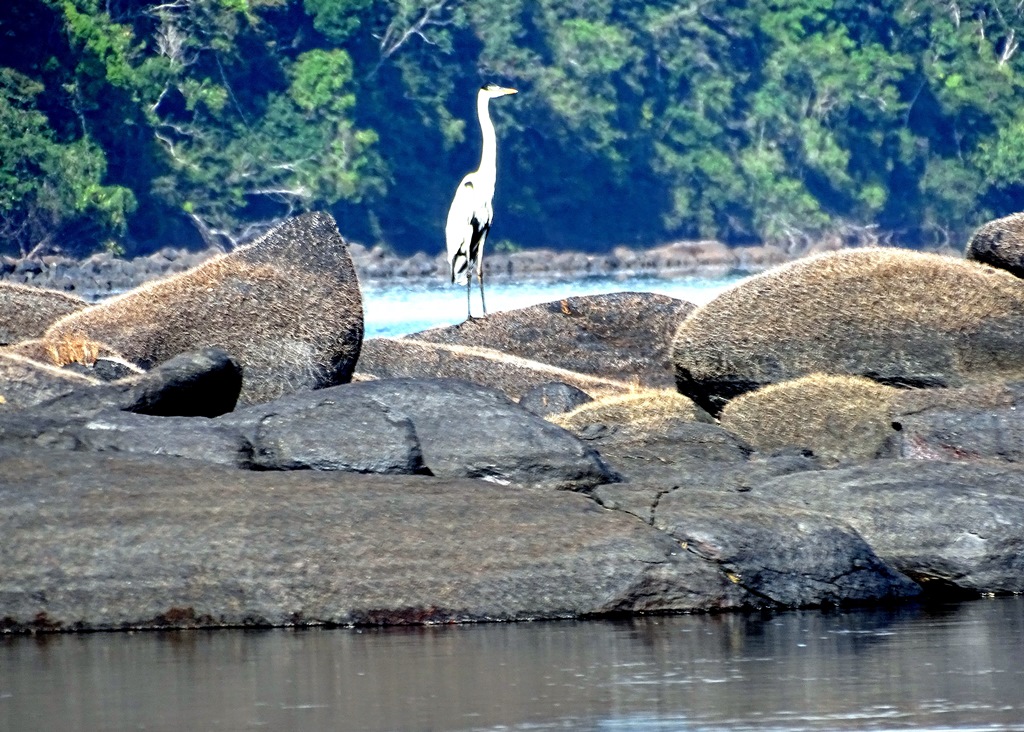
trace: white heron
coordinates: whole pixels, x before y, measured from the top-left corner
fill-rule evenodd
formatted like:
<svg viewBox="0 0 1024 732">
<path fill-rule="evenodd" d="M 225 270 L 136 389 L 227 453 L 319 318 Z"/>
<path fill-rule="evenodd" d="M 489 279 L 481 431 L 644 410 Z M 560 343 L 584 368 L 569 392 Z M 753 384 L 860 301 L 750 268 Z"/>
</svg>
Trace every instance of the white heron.
<svg viewBox="0 0 1024 732">
<path fill-rule="evenodd" d="M 445 229 L 448 261 L 450 266 L 452 283 L 465 284 L 467 295 L 467 319 L 471 319 L 471 291 L 472 269 L 475 264 L 480 291 L 483 316 L 487 315 L 484 297 L 483 247 L 493 219 L 492 201 L 495 189 L 497 168 L 497 151 L 495 130 L 489 114 L 489 100 L 517 93 L 516 89 L 487 84 L 480 89 L 477 96 L 477 110 L 482 137 L 482 148 L 479 168 L 464 177 L 458 187 L 448 213 Z"/>
</svg>

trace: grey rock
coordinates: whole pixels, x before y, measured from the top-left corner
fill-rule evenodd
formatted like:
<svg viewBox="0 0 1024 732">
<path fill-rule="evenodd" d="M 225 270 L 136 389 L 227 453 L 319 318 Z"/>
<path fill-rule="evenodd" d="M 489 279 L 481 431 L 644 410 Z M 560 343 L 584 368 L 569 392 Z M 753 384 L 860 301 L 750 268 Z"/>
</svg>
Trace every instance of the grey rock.
<svg viewBox="0 0 1024 732">
<path fill-rule="evenodd" d="M 385 379 L 284 396 L 278 400 L 222 418 L 251 438 L 258 454 L 267 448 L 257 427 L 271 415 L 279 415 L 274 428 L 283 431 L 286 420 L 299 420 L 312 409 L 323 409 L 322 414 L 337 414 L 341 420 L 348 413 L 368 415 L 377 410 L 396 436 L 387 438 L 391 443 L 378 446 L 371 442 L 352 440 L 351 451 L 364 450 L 360 457 L 351 452 L 346 457 L 329 458 L 322 451 L 318 460 L 348 460 L 366 467 L 393 459 L 397 444 L 406 444 L 401 419 L 410 420 L 422 451 L 423 464 L 434 475 L 447 478 L 478 478 L 502 484 L 513 483 L 582 491 L 618 479 L 595 451 L 569 433 L 519 407 L 498 391 L 456 380 L 436 379 Z M 288 426 L 298 434 L 303 427 Z"/>
<path fill-rule="evenodd" d="M 701 461 L 687 461 L 643 470 L 632 464 L 616 461 L 613 466 L 624 471 L 632 479 L 637 475 L 641 479 L 630 482 L 598 486 L 592 493 L 593 497 L 606 507 L 629 512 L 653 525 L 655 509 L 661 497 L 677 489 L 724 492 L 747 492 L 778 476 L 821 469 L 816 460 L 803 456 L 779 456 L 753 459 L 741 462 Z"/>
<path fill-rule="evenodd" d="M 1011 464 L 942 462 L 929 460 L 879 460 L 859 466 L 827 471 L 804 472 L 773 479 L 751 490 L 751 495 L 793 504 L 830 515 L 853 526 L 882 558 L 932 592 L 1005 593 L 1024 590 L 1024 468 Z"/>
<path fill-rule="evenodd" d="M 408 338 L 372 338 L 363 342 L 357 371 L 361 376 L 382 379 L 411 378 L 438 378 L 459 379 L 499 390 L 516 401 L 528 391 L 553 381 L 560 381 L 594 393 L 628 392 L 630 384 L 577 372 L 493 349 L 413 340 Z"/>
<path fill-rule="evenodd" d="M 329 213 L 312 212 L 284 221 L 254 242 L 188 270 L 59 319 L 47 331 L 43 340 L 58 344 L 83 336 L 106 345 L 137 366 L 148 369 L 181 354 L 216 345 L 226 350 L 243 366 L 244 376 L 239 402 L 245 404 L 264 402 L 294 390 L 346 383 L 351 377 L 363 338 L 363 315 L 359 285 L 346 244 Z"/>
<path fill-rule="evenodd" d="M 566 413 L 578 406 L 594 400 L 591 396 L 582 390 L 574 386 L 560 382 L 553 382 L 537 386 L 523 394 L 518 401 L 520 406 L 537 415 L 542 417 L 550 415 Z"/>
<path fill-rule="evenodd" d="M 1014 406 L 1001 409 L 959 409 L 953 410 L 931 409 L 919 413 L 894 416 L 892 425 L 896 433 L 889 439 L 896 457 L 920 459 L 969 460 L 986 458 L 1016 462 L 1024 461 L 1024 409 Z"/>
<path fill-rule="evenodd" d="M 111 383 L 76 389 L 41 404 L 40 408 L 69 416 L 90 414 L 100 411 L 114 409 L 158 416 L 190 416 L 213 417 L 231 411 L 234 407 L 242 385 L 242 370 L 238 363 L 224 351 L 218 348 L 206 348 L 196 352 L 177 355 L 148 372 Z"/>
<path fill-rule="evenodd" d="M 986 222 L 974 232 L 966 247 L 965 258 L 1005 270 L 1018 277 L 1024 277 L 1024 213 L 1015 213 L 1008 216 Z"/>
<path fill-rule="evenodd" d="M 768 501 L 746 494 L 676 489 L 660 497 L 654 512 L 654 526 L 669 533 L 690 551 L 719 564 L 730 579 L 754 595 L 782 606 L 796 607 L 854 603 L 913 597 L 920 593 L 920 587 L 881 560 L 856 531 L 820 513 L 795 508 L 776 501 Z"/>
<path fill-rule="evenodd" d="M 253 466 L 252 447 L 241 433 L 207 418 L 197 417 L 161 417 L 116 411 L 95 415 L 76 428 L 66 427 L 65 432 L 74 438 L 76 449 L 103 452 L 109 451 L 133 454 L 160 455 L 185 458 L 211 463 L 245 468 Z"/>
<path fill-rule="evenodd" d="M 674 485 L 689 471 L 709 463 L 719 465 L 745 462 L 751 453 L 751 448 L 717 425 L 679 420 L 667 423 L 662 431 L 656 432 L 633 428 L 628 425 L 592 425 L 580 432 L 581 438 L 596 449 L 626 481 Z"/>
<path fill-rule="evenodd" d="M 44 333 L 48 326 L 63 316 L 85 308 L 88 304 L 86 301 L 59 291 L 0 282 L 0 346 L 40 337 Z"/>
<path fill-rule="evenodd" d="M 7 415 L 18 410 L 31 408 L 48 401 L 62 396 L 97 388 L 99 382 L 91 378 L 39 363 L 33 360 L 12 354 L 0 352 L 0 415 Z"/>
<path fill-rule="evenodd" d="M 140 372 L 137 368 L 120 359 L 100 356 L 96 359 L 95 363 L 89 366 L 76 362 L 69 363 L 61 368 L 105 382 L 115 381 L 133 376 Z"/>
<path fill-rule="evenodd" d="M 218 422 L 235 427 L 250 438 L 253 448 L 253 464 L 260 469 L 277 470 L 313 469 L 388 474 L 428 474 L 420 444 L 411 419 L 371 399 L 351 398 L 337 388 L 310 392 L 293 394 L 266 405 L 256 405 L 222 417 Z"/>
<path fill-rule="evenodd" d="M 1024 351 L 1024 283 L 1008 273 L 962 259 L 892 248 L 866 248 L 814 255 L 744 281 L 693 312 L 678 328 L 673 348 L 677 389 L 717 416 L 729 400 L 745 392 L 814 373 L 864 376 L 895 387 L 956 387 L 1022 377 Z"/>
<path fill-rule="evenodd" d="M 440 480 L 422 476 L 372 476 L 318 471 L 242 471 L 174 458 L 141 457 L 112 453 L 63 453 L 30 450 L 0 458 L 0 568 L 0 628 L 9 632 L 209 626 L 370 625 L 581 617 L 626 613 L 730 609 L 762 602 L 728 580 L 716 565 L 680 548 L 677 541 L 624 513 L 607 511 L 583 495 L 528 488 L 509 490 L 480 481 Z"/>
</svg>

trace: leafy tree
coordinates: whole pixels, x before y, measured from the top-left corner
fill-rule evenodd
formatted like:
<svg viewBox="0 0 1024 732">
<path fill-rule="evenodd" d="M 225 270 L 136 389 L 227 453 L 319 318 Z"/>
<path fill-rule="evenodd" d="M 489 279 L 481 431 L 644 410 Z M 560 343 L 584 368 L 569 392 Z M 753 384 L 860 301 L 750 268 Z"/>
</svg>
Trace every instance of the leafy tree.
<svg viewBox="0 0 1024 732">
<path fill-rule="evenodd" d="M 601 251 L 619 243 L 650 244 L 673 237 L 716 237 L 732 243 L 771 241 L 799 247 L 824 236 L 886 236 L 903 244 L 961 243 L 983 219 L 1024 208 L 1024 119 L 1020 110 L 1024 7 L 1015 0 L 730 0 L 473 0 L 21 0 L 0 6 L 0 79 L 0 247 L 13 252 L 56 245 L 83 253 L 113 240 L 129 254 L 184 240 L 230 246 L 296 210 L 330 208 L 349 236 L 390 243 L 397 251 L 440 250 L 445 212 L 456 183 L 479 159 L 474 97 L 477 86 L 492 79 L 519 87 L 524 94 L 494 108 L 500 137 L 497 236 L 513 246 L 543 244 Z"/>
<path fill-rule="evenodd" d="M 56 140 L 44 114 L 39 111 L 35 102 L 43 90 L 42 85 L 8 68 L 1 68 L 0 73 L 0 128 L 5 132 L 0 138 L 0 235 L 16 246 L 22 254 L 51 247 L 59 247 L 66 238 L 88 234 L 102 242 L 124 234 L 128 217 L 135 208 L 135 200 L 130 190 L 120 186 L 103 185 L 107 163 L 100 148 L 85 136 L 63 144 Z"/>
</svg>

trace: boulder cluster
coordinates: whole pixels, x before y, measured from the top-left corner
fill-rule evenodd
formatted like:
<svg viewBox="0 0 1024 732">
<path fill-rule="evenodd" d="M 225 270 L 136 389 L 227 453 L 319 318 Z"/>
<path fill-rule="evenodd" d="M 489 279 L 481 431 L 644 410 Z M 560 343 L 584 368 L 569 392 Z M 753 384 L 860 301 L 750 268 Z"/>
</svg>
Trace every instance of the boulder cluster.
<svg viewBox="0 0 1024 732">
<path fill-rule="evenodd" d="M 0 284 L 0 632 L 199 627 L 410 624 L 833 606 L 1024 592 L 1024 285 L 1013 268 L 1024 217 L 987 224 L 968 245 L 966 258 L 871 248 L 826 252 L 768 268 L 701 307 L 645 292 L 573 297 L 399 338 L 363 339 L 362 298 L 352 248 L 326 213 L 290 219 L 260 239 L 95 303 L 28 283 Z"/>
</svg>

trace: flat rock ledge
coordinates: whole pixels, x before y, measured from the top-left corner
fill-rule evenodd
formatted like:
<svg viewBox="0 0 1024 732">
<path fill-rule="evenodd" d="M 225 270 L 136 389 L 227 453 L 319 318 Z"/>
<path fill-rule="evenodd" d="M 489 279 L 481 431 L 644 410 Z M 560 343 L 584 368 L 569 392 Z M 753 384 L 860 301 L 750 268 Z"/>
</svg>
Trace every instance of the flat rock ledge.
<svg viewBox="0 0 1024 732">
<path fill-rule="evenodd" d="M 783 533 L 796 525 L 813 551 L 830 551 L 832 558 L 806 594 L 798 586 L 804 566 L 783 551 L 763 553 L 757 576 L 738 577 L 752 566 L 738 546 L 744 528 L 763 508 L 748 498 L 739 512 L 732 498 L 721 503 L 704 494 L 695 506 L 704 523 L 686 529 L 687 508 L 674 508 L 666 531 L 625 511 L 607 509 L 585 494 L 521 485 L 503 486 L 480 480 L 409 475 L 389 476 L 306 470 L 260 472 L 164 456 L 26 449 L 0 451 L 0 632 L 37 632 L 212 627 L 411 624 L 593 617 L 642 613 L 697 612 L 897 600 L 918 594 L 918 586 L 880 560 L 853 529 L 795 509 L 763 530 Z M 712 522 L 737 545 L 723 555 L 697 539 Z"/>
</svg>

